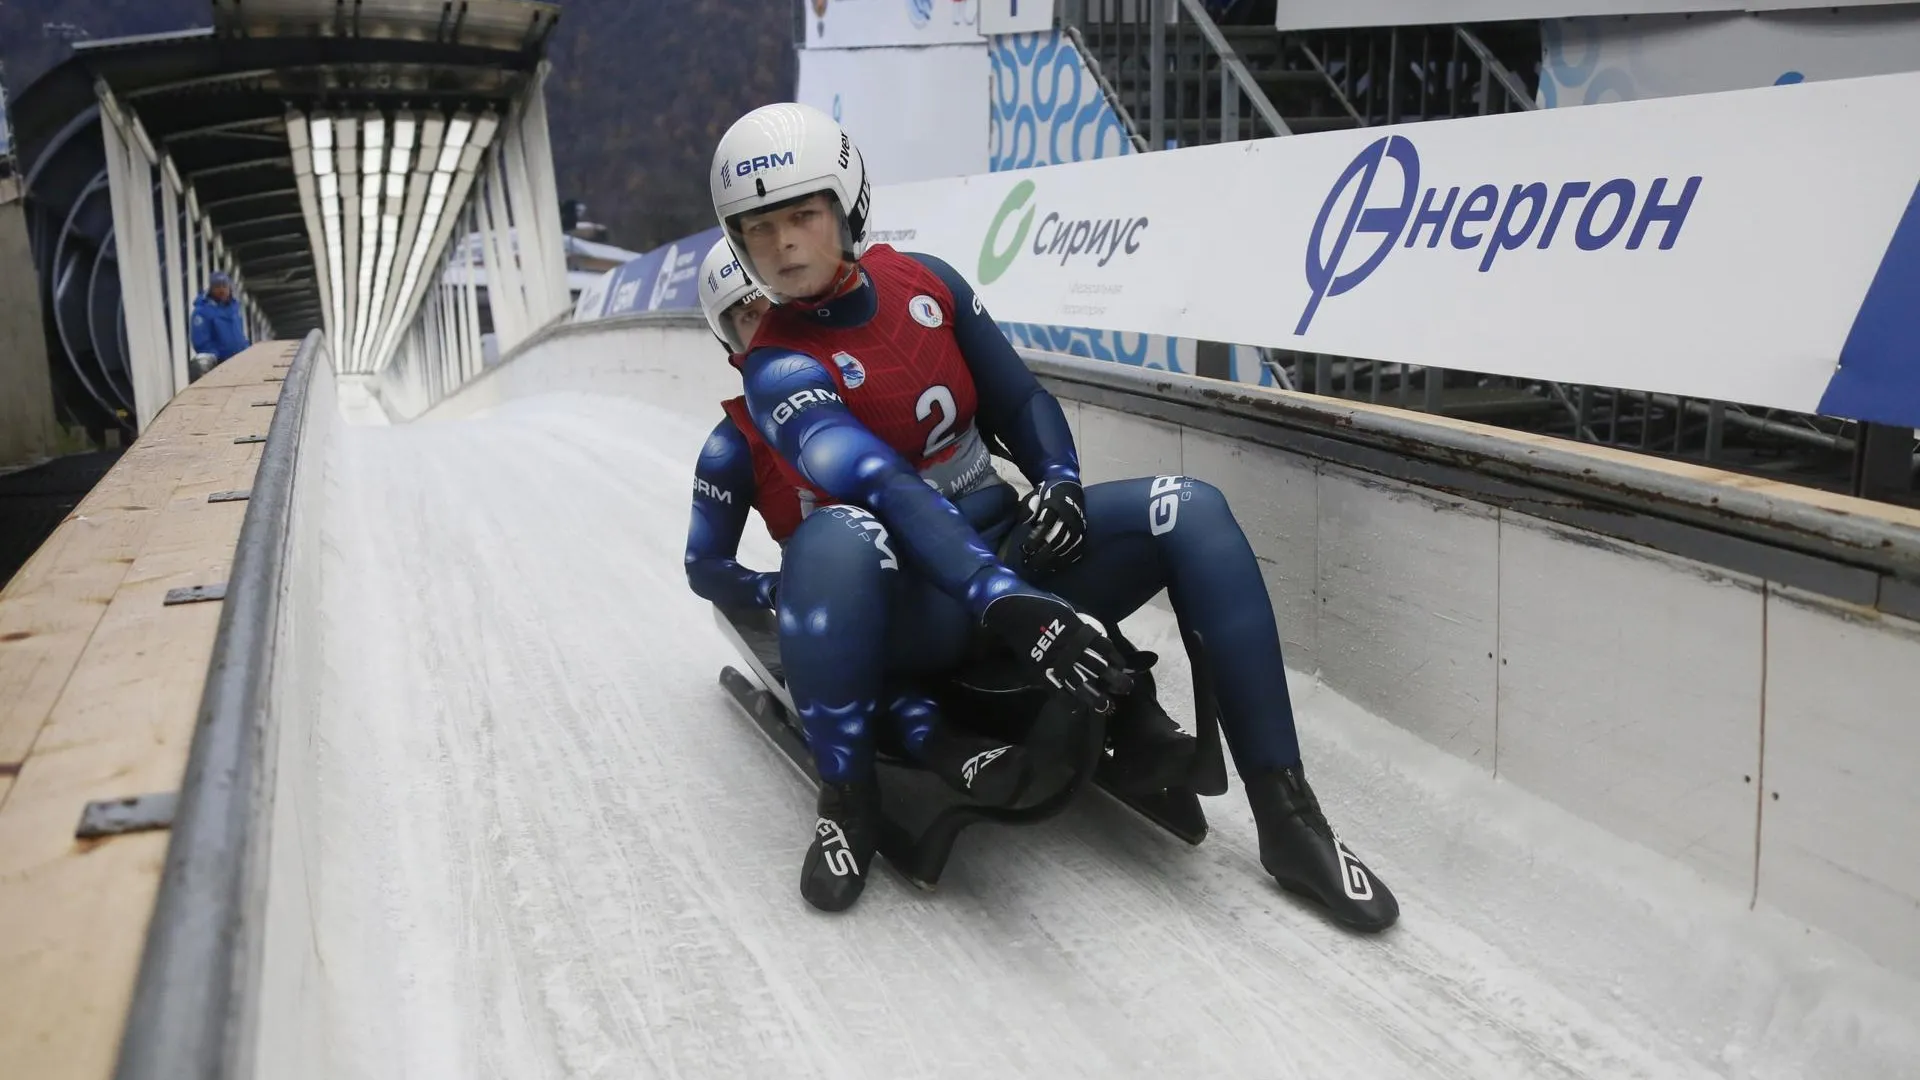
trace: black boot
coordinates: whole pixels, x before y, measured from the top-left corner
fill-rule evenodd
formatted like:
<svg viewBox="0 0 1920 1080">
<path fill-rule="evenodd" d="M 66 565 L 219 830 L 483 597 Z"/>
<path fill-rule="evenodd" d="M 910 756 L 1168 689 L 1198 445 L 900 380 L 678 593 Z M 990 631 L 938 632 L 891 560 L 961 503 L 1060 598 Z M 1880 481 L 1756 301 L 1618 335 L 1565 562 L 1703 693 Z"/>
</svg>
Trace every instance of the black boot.
<svg viewBox="0 0 1920 1080">
<path fill-rule="evenodd" d="M 822 785 L 817 802 L 818 819 L 814 827 L 814 836 L 803 862 L 801 894 L 812 906 L 825 911 L 842 911 L 856 902 L 863 890 L 876 848 L 880 829 L 878 788 L 871 780 Z"/>
<path fill-rule="evenodd" d="M 1283 888 L 1323 904 L 1335 921 L 1353 930 L 1376 932 L 1391 926 L 1398 919 L 1398 903 L 1386 885 L 1368 869 L 1333 832 L 1299 766 L 1243 778 L 1256 823 L 1262 866 Z"/>
<path fill-rule="evenodd" d="M 1025 748 L 996 740 L 953 732 L 941 724 L 927 734 L 915 756 L 923 764 L 952 788 L 984 804 L 999 807 L 1011 806 L 1025 793 L 1030 777 L 1030 764 Z"/>
<path fill-rule="evenodd" d="M 1108 723 L 1108 745 L 1113 754 L 1103 767 L 1106 779 L 1118 790 L 1133 795 L 1145 795 L 1183 784 L 1189 775 L 1198 745 L 1194 737 L 1182 730 L 1157 702 L 1157 689 L 1150 670 L 1157 658 L 1156 654 L 1135 650 L 1119 641 L 1134 685 L 1129 693 L 1117 699 L 1115 711 Z"/>
</svg>

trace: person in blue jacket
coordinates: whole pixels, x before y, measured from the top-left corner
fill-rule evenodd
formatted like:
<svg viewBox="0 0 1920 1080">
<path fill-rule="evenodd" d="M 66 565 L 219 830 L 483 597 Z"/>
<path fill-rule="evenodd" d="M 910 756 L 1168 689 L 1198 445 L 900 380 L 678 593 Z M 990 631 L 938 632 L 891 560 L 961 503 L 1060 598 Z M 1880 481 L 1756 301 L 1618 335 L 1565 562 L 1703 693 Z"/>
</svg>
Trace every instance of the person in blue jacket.
<svg viewBox="0 0 1920 1080">
<path fill-rule="evenodd" d="M 243 311 L 232 291 L 230 278 L 224 272 L 215 272 L 210 276 L 207 290 L 195 299 L 191 323 L 191 342 L 196 358 L 209 355 L 214 359 L 206 365 L 208 370 L 251 346 L 245 326 Z"/>
</svg>

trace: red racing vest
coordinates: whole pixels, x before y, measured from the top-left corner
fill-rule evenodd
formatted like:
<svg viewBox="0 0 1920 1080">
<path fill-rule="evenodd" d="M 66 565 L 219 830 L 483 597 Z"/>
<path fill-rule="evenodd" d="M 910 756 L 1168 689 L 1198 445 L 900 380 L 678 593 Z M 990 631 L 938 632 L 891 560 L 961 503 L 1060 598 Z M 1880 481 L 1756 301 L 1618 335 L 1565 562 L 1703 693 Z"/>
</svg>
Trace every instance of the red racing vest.
<svg viewBox="0 0 1920 1080">
<path fill-rule="evenodd" d="M 783 545 L 813 506 L 835 501 L 799 477 L 757 431 L 751 419 L 744 394 L 721 403 L 727 414 L 746 440 L 750 448 L 755 480 L 753 506 L 760 514 L 772 539 Z"/>
<path fill-rule="evenodd" d="M 829 371 L 846 406 L 861 423 L 909 462 L 932 486 L 950 498 L 998 480 L 974 423 L 978 399 L 971 373 L 953 332 L 954 300 L 951 292 L 932 270 L 883 243 L 869 248 L 859 261 L 876 293 L 877 305 L 873 317 L 860 328 L 838 328 L 821 325 L 806 312 L 782 305 L 769 309 L 758 326 L 751 348 L 782 348 L 810 356 Z M 799 474 L 781 458 L 780 465 L 797 480 Z"/>
</svg>

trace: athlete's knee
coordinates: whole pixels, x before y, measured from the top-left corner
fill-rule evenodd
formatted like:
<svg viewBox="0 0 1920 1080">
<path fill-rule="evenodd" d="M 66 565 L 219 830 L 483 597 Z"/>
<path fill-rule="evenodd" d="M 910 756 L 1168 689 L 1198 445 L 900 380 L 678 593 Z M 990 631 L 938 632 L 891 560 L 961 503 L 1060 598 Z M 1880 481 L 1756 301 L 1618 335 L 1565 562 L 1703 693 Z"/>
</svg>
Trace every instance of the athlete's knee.
<svg viewBox="0 0 1920 1080">
<path fill-rule="evenodd" d="M 1148 518 L 1151 535 L 1160 536 L 1172 533 L 1184 524 L 1190 529 L 1198 525 L 1205 528 L 1214 528 L 1223 521 L 1232 522 L 1232 512 L 1224 494 L 1217 488 L 1203 480 L 1183 475 L 1164 475 L 1153 478 L 1148 490 Z"/>
<path fill-rule="evenodd" d="M 939 705 L 930 697 L 917 691 L 907 691 L 895 695 L 890 702 L 887 713 L 902 741 L 910 751 L 917 751 L 939 721 Z"/>
<path fill-rule="evenodd" d="M 783 642 L 796 636 L 839 641 L 867 640 L 875 651 L 884 640 L 890 584 L 897 576 L 897 566 L 884 527 L 869 513 L 857 507 L 828 506 L 817 510 L 804 520 L 783 548 L 777 618 Z"/>
<path fill-rule="evenodd" d="M 1231 513 L 1226 497 L 1217 487 L 1203 480 L 1185 476 L 1183 480 L 1188 501 L 1197 508 L 1210 513 L 1222 512 Z"/>
<path fill-rule="evenodd" d="M 860 507 L 835 504 L 817 509 L 806 517 L 787 543 L 783 556 L 783 564 L 798 564 L 806 573 L 821 572 L 833 577 L 843 573 L 873 574 L 897 571 L 899 566 L 890 535 L 884 525 L 870 512 Z"/>
</svg>

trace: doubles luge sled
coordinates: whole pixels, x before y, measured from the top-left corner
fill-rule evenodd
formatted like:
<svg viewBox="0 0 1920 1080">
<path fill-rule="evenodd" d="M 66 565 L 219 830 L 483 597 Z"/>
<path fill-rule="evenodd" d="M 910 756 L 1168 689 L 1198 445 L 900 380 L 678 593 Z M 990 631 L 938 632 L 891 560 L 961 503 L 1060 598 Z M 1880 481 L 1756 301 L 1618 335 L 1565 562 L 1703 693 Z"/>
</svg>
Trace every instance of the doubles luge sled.
<svg viewBox="0 0 1920 1080">
<path fill-rule="evenodd" d="M 1050 818 L 1066 808 L 1092 776 L 1104 746 L 1104 723 L 1088 711 L 1062 699 L 1048 702 L 1028 721 L 1034 778 L 1021 802 L 1011 807 L 986 806 L 956 792 L 923 767 L 880 744 L 875 753 L 882 818 L 878 852 L 906 878 L 924 889 L 935 887 L 961 831 L 980 820 L 1025 825 Z M 728 665 L 719 680 L 761 730 L 817 788 L 819 781 L 796 711 L 787 693 L 772 612 L 761 610 L 731 610 L 715 607 L 716 621 L 754 673 L 754 680 Z M 951 702 L 934 686 L 932 693 L 952 723 Z"/>
<path fill-rule="evenodd" d="M 982 820 L 1007 825 L 1032 825 L 1061 813 L 1088 785 L 1097 786 L 1150 821 L 1190 844 L 1202 842 L 1208 827 L 1197 794 L 1223 794 L 1227 786 L 1216 717 L 1203 673 L 1204 645 L 1195 638 L 1187 643 L 1194 660 L 1199 745 L 1188 785 L 1145 795 L 1116 789 L 1106 774 L 1106 720 L 1026 676 L 1011 660 L 981 659 L 928 689 L 940 705 L 946 721 L 979 734 L 1020 743 L 1027 748 L 1034 773 L 1027 795 L 1012 808 L 981 804 L 952 789 L 924 767 L 881 744 L 875 755 L 883 815 L 878 851 L 902 875 L 922 888 L 934 888 L 963 829 Z M 721 670 L 720 682 L 761 731 L 817 789 L 820 780 L 786 686 L 772 611 L 715 608 L 716 621 L 752 673 L 751 677 L 729 665 Z"/>
<path fill-rule="evenodd" d="M 1110 759 L 1104 757 L 1094 780 L 1099 788 L 1148 820 L 1190 844 L 1197 845 L 1203 841 L 1209 828 L 1199 801 L 1200 795 L 1215 796 L 1226 794 L 1228 785 L 1212 679 L 1204 640 L 1196 632 L 1185 635 L 1195 693 L 1196 751 L 1185 785 L 1150 793 L 1127 792 L 1117 787 L 1105 766 Z M 1153 653 L 1137 653 L 1148 668 L 1157 660 Z"/>
</svg>

